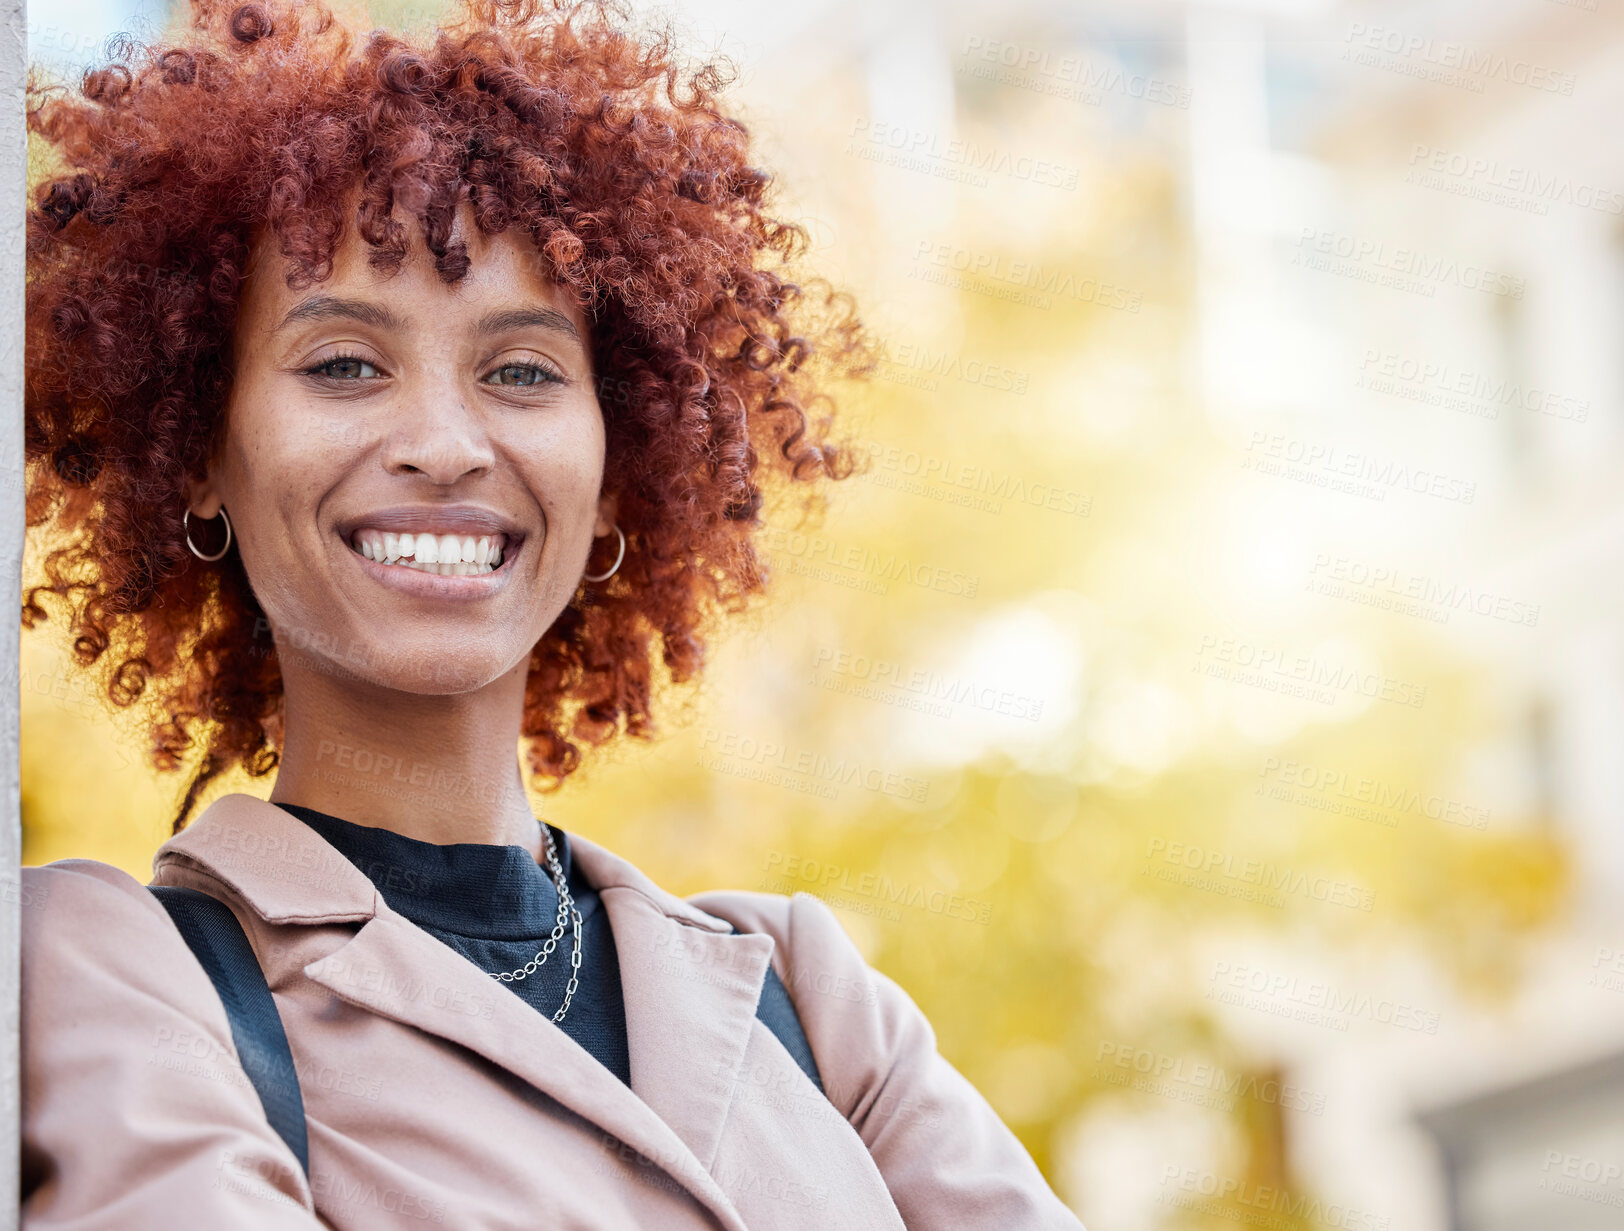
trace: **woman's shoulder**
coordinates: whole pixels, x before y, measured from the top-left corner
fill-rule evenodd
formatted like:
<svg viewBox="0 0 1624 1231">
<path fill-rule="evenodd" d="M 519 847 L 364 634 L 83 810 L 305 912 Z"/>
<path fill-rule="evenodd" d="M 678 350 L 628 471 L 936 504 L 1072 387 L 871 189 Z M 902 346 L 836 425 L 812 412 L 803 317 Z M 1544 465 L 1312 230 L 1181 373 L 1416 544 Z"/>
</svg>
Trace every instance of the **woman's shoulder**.
<svg viewBox="0 0 1624 1231">
<path fill-rule="evenodd" d="M 91 859 L 71 858 L 21 869 L 19 888 L 23 1017 L 44 1025 L 61 1018 L 87 987 L 106 999 L 108 1023 L 116 1020 L 117 1006 L 122 1002 L 204 1023 L 208 1030 L 229 1030 L 216 992 L 162 905 L 148 887 L 119 867 Z"/>
<path fill-rule="evenodd" d="M 695 895 L 687 900 L 708 914 L 724 919 L 740 931 L 766 933 L 775 941 L 774 965 L 789 990 L 815 1053 L 839 1055 L 846 1062 L 887 1068 L 901 1036 L 911 1034 L 934 1051 L 934 1033 L 911 997 L 890 978 L 871 966 L 832 908 L 816 896 L 802 891 L 789 895 L 749 890 L 722 890 Z"/>
<path fill-rule="evenodd" d="M 1080 1223 L 1053 1193 L 1028 1152 L 974 1086 L 938 1052 L 935 1034 L 925 1014 L 900 985 L 870 965 L 831 907 L 812 894 L 797 892 L 791 896 L 755 891 L 719 891 L 687 899 L 703 911 L 732 923 L 738 930 L 765 932 L 775 939 L 774 963 L 788 987 L 824 1081 L 825 1095 L 864 1139 L 909 1227 L 948 1225 L 971 1202 L 978 1211 L 977 1225 L 1083 1231 Z"/>
<path fill-rule="evenodd" d="M 168 915 L 146 886 L 119 867 L 88 858 L 66 858 L 43 865 L 21 867 L 19 889 L 20 923 L 24 945 L 67 942 L 77 937 L 92 939 L 113 917 L 126 924 L 147 918 L 161 925 Z"/>
<path fill-rule="evenodd" d="M 801 891 L 791 895 L 743 889 L 711 891 L 691 896 L 686 901 L 706 913 L 726 921 L 739 931 L 770 935 L 783 962 L 792 968 L 803 964 L 852 963 L 868 968 L 859 950 L 833 911 L 818 897 Z"/>
<path fill-rule="evenodd" d="M 313 1226 L 311 1192 L 296 1157 L 274 1132 L 242 1064 L 220 996 L 150 888 L 117 867 L 87 859 L 69 859 L 21 870 L 22 1225 L 105 1227 L 174 1225 L 167 1213 L 184 1204 L 196 1217 L 188 1224 L 255 1228 Z"/>
</svg>

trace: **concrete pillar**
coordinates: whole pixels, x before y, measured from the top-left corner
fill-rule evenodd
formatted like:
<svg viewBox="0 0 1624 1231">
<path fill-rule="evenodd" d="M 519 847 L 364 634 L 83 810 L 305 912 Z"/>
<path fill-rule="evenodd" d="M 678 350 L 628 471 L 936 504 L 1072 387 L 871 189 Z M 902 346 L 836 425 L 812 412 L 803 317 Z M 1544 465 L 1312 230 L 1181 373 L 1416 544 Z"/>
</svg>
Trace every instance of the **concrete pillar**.
<svg viewBox="0 0 1624 1231">
<path fill-rule="evenodd" d="M 18 1226 L 19 988 L 19 865 L 21 844 L 19 782 L 19 656 L 21 565 L 24 531 L 23 436 L 23 327 L 25 171 L 24 83 L 27 48 L 25 0 L 0 0 L 0 527 L 0 722 L 0 915 L 0 1159 L 8 1160 L 0 1167 L 0 1229 Z"/>
</svg>

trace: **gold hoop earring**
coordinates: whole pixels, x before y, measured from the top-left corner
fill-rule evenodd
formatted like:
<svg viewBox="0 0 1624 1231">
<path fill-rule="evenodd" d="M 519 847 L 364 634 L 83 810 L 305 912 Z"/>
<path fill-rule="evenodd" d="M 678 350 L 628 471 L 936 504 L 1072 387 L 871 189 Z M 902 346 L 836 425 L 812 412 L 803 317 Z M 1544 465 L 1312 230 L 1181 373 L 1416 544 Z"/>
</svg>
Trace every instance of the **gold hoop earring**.
<svg viewBox="0 0 1624 1231">
<path fill-rule="evenodd" d="M 600 575 L 583 574 L 583 579 L 589 582 L 599 582 L 606 581 L 617 572 L 624 558 L 627 544 L 625 535 L 616 522 L 613 528 L 619 537 L 619 549 L 615 563 L 608 571 Z"/>
<path fill-rule="evenodd" d="M 204 555 L 191 540 L 189 525 L 190 509 L 185 510 L 183 514 L 183 524 L 186 544 L 196 557 L 205 561 L 216 561 L 223 557 L 230 545 L 232 536 L 231 522 L 223 505 L 218 516 L 226 521 L 226 536 L 225 543 L 217 554 L 211 555 Z"/>
</svg>

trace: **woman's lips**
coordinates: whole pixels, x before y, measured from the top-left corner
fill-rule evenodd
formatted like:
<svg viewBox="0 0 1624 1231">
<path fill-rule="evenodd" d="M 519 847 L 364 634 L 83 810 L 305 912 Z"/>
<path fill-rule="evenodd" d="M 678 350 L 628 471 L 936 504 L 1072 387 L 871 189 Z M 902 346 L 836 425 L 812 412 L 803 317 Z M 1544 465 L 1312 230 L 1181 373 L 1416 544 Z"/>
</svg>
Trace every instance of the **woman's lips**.
<svg viewBox="0 0 1624 1231">
<path fill-rule="evenodd" d="M 491 570 L 465 574 L 444 574 L 427 568 L 399 562 L 393 563 L 370 558 L 350 542 L 345 542 L 346 551 L 369 576 L 399 592 L 419 597 L 465 600 L 487 597 L 501 590 L 513 574 L 516 561 L 527 540 L 521 538 L 503 546 L 499 565 Z M 506 536 L 499 536 L 483 536 L 499 540 Z"/>
</svg>

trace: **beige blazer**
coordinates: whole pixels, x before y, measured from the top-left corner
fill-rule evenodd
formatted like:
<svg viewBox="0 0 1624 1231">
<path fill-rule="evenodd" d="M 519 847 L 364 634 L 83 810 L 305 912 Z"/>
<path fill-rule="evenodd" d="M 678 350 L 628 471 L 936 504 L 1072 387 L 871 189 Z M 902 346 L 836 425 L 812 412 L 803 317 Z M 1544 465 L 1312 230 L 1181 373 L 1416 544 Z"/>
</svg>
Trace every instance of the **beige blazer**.
<svg viewBox="0 0 1624 1231">
<path fill-rule="evenodd" d="M 395 1228 L 794 1231 L 1081 1228 L 986 1101 L 937 1051 L 931 1026 L 899 985 L 867 966 L 833 914 L 815 897 L 720 891 L 685 900 L 659 889 L 628 862 L 577 836 L 571 850 L 607 909 L 621 965 L 631 1069 L 630 1089 L 544 1015 L 387 905 L 370 878 L 296 817 L 248 794 L 226 794 L 156 853 L 153 883 L 203 888 L 231 904 L 259 957 L 286 1027 L 308 1118 L 310 1178 L 271 1127 L 239 1062 L 219 995 L 155 898 L 124 871 L 78 858 L 23 870 L 22 1034 L 23 1228 L 61 1230 Z M 754 1013 L 769 961 L 790 990 L 828 1091 L 822 1095 Z"/>
</svg>

